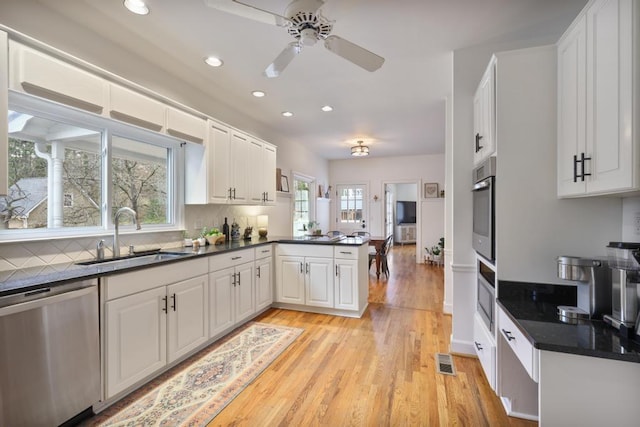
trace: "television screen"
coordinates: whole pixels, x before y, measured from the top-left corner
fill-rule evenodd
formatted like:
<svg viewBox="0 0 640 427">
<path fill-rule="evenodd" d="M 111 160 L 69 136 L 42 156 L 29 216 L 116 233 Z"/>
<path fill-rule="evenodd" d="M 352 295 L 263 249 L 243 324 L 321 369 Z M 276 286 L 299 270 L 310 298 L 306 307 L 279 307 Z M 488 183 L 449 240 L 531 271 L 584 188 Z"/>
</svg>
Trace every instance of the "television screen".
<svg viewBox="0 0 640 427">
<path fill-rule="evenodd" d="M 407 223 L 414 224 L 416 223 L 416 201 L 396 201 L 396 216 L 397 224 Z"/>
</svg>

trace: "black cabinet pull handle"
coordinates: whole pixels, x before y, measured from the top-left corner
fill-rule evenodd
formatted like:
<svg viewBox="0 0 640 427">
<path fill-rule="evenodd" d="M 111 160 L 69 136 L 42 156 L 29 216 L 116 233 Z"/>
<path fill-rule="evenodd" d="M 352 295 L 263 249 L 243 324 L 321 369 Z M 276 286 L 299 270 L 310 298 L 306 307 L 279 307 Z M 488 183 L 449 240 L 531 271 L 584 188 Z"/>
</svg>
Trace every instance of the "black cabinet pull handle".
<svg viewBox="0 0 640 427">
<path fill-rule="evenodd" d="M 309 274 L 309 264 L 307 263 L 305 263 L 306 274 Z"/>
<path fill-rule="evenodd" d="M 260 278 L 261 276 L 261 268 L 259 265 L 257 268 L 257 277 Z"/>
<path fill-rule="evenodd" d="M 241 274 L 239 273 L 237 273 L 237 283 L 239 287 L 241 284 Z"/>
<path fill-rule="evenodd" d="M 233 188 L 233 198 L 235 201 L 236 197 L 236 190 L 237 189 Z"/>
<path fill-rule="evenodd" d="M 235 288 L 236 286 L 236 275 L 234 272 L 233 276 L 232 283 Z"/>
<path fill-rule="evenodd" d="M 340 276 L 339 275 L 339 267 L 337 264 L 335 267 L 336 273 L 336 277 Z"/>
<path fill-rule="evenodd" d="M 475 151 L 476 153 L 480 151 L 484 147 L 480 145 L 480 140 L 484 137 L 477 133 L 476 132 L 475 139 Z"/>
<path fill-rule="evenodd" d="M 591 160 L 591 157 L 585 157 L 585 155 L 583 151 L 581 154 L 581 179 L 584 183 L 585 176 L 591 176 L 591 173 L 585 173 L 585 160 Z"/>
<path fill-rule="evenodd" d="M 173 303 L 172 308 L 174 312 L 177 311 L 177 302 L 176 295 L 175 293 L 171 296 Z"/>
<path fill-rule="evenodd" d="M 305 272 L 303 270 L 303 264 L 301 261 L 300 266 L 300 273 L 301 273 Z"/>
<path fill-rule="evenodd" d="M 577 182 L 578 175 L 577 172 L 577 165 L 578 161 L 577 159 L 577 155 L 574 155 L 573 158 L 573 181 L 574 183 Z"/>
<path fill-rule="evenodd" d="M 162 298 L 164 305 L 164 307 L 162 309 L 163 312 L 167 313 L 167 298 L 166 296 Z"/>
<path fill-rule="evenodd" d="M 237 256 L 235 257 L 230 258 L 234 261 L 243 258 L 240 256 Z"/>
<path fill-rule="evenodd" d="M 482 344 L 475 341 L 474 342 L 474 343 L 478 351 L 482 351 L 483 349 L 482 345 L 480 345 Z"/>
<path fill-rule="evenodd" d="M 513 335 L 512 337 L 512 332 L 504 329 L 502 329 L 503 334 L 504 334 L 508 341 L 514 340 L 516 339 Z"/>
</svg>

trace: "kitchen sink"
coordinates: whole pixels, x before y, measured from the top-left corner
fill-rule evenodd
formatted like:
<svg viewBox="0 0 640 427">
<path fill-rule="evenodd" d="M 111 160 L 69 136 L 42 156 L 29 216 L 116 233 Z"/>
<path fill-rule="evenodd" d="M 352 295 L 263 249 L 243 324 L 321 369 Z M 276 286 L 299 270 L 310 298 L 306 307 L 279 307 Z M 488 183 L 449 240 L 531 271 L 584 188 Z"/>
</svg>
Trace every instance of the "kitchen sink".
<svg viewBox="0 0 640 427">
<path fill-rule="evenodd" d="M 189 253 L 173 252 L 158 252 L 154 253 L 148 253 L 136 254 L 128 256 L 115 258 L 97 259 L 75 263 L 78 265 L 84 265 L 91 266 L 89 265 L 122 266 L 127 266 L 140 265 L 179 258 L 189 255 Z"/>
</svg>

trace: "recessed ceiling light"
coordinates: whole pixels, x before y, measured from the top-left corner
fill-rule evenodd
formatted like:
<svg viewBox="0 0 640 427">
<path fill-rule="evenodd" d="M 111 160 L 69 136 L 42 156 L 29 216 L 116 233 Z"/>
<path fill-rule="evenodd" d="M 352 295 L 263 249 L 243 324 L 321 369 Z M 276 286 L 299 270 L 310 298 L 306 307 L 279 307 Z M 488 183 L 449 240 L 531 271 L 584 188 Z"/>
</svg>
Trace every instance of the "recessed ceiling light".
<svg viewBox="0 0 640 427">
<path fill-rule="evenodd" d="M 219 67 L 223 65 L 223 61 L 220 59 L 214 56 L 210 56 L 205 59 L 205 63 L 213 67 Z"/>
<path fill-rule="evenodd" d="M 284 111 L 286 112 L 282 112 L 282 115 L 285 117 L 292 117 L 293 115 L 293 113 L 288 111 Z"/>
<path fill-rule="evenodd" d="M 262 91 L 256 90 L 257 91 L 253 91 L 252 94 L 255 97 L 260 98 L 265 96 L 266 94 L 266 93 Z"/>
<path fill-rule="evenodd" d="M 321 111 L 328 112 L 333 111 L 333 108 L 331 106 L 327 105 L 326 105 L 321 108 L 323 110 Z"/>
<path fill-rule="evenodd" d="M 146 15 L 149 13 L 149 9 L 143 0 L 125 0 L 124 5 L 127 9 L 133 13 L 140 15 Z"/>
</svg>

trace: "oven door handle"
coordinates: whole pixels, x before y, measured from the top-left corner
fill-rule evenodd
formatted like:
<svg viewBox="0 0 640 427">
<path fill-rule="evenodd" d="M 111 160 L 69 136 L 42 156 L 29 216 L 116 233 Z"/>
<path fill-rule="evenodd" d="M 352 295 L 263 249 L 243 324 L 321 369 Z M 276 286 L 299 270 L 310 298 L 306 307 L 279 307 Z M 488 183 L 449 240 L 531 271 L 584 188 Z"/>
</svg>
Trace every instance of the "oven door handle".
<svg viewBox="0 0 640 427">
<path fill-rule="evenodd" d="M 473 186 L 472 191 L 476 191 L 485 189 L 490 188 L 491 185 L 490 182 L 486 181 L 482 181 L 477 183 Z"/>
</svg>

